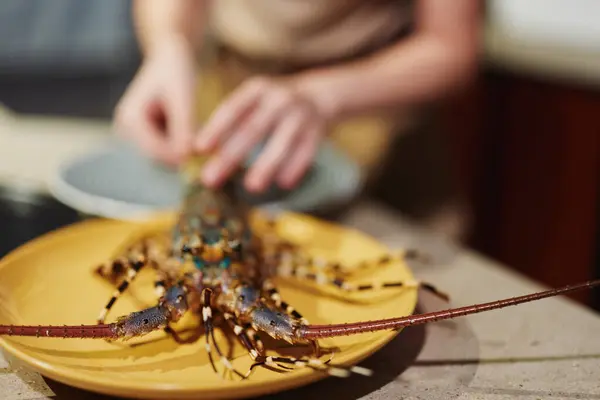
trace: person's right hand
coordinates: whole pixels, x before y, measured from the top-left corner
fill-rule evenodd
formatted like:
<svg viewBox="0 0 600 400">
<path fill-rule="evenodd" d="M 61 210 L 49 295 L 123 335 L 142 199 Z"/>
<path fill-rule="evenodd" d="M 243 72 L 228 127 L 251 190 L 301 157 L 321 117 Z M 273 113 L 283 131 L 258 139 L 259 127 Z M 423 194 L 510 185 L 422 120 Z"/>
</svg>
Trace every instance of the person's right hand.
<svg viewBox="0 0 600 400">
<path fill-rule="evenodd" d="M 140 69 L 115 109 L 114 121 L 117 134 L 134 142 L 149 156 L 171 165 L 178 165 L 190 155 L 195 130 L 194 121 L 194 103 L 196 87 L 196 69 L 193 50 L 186 41 L 178 37 L 164 38 L 149 50 Z"/>
</svg>

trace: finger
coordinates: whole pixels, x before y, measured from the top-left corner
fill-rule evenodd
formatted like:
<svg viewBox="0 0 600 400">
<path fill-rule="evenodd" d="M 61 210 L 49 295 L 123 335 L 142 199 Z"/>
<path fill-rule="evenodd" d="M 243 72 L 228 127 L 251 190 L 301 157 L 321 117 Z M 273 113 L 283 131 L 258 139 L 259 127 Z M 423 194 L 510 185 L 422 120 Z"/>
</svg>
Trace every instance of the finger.
<svg viewBox="0 0 600 400">
<path fill-rule="evenodd" d="M 265 190 L 267 186 L 271 183 L 276 171 L 290 152 L 290 148 L 294 145 L 298 136 L 302 134 L 303 130 L 306 126 L 306 113 L 302 111 L 296 111 L 285 117 L 275 131 L 259 157 L 249 170 L 245 180 L 247 190 L 259 192 Z"/>
<path fill-rule="evenodd" d="M 158 160 L 171 165 L 177 165 L 179 158 L 175 152 L 174 153 L 168 144 L 168 139 L 164 136 L 163 132 L 149 121 L 141 118 L 139 121 L 135 123 L 136 128 L 132 128 L 132 132 L 131 136 L 136 142 L 143 152 Z"/>
<path fill-rule="evenodd" d="M 321 132 L 322 128 L 319 126 L 314 126 L 305 131 L 299 136 L 299 140 L 292 155 L 285 163 L 277 177 L 277 181 L 280 186 L 287 189 L 291 189 L 296 186 L 313 162 L 322 136 Z"/>
<path fill-rule="evenodd" d="M 210 151 L 216 146 L 219 141 L 223 141 L 225 137 L 234 127 L 258 102 L 268 86 L 263 80 L 253 80 L 250 83 L 243 85 L 218 107 L 200 133 L 195 142 L 195 149 L 202 152 Z"/>
<path fill-rule="evenodd" d="M 143 152 L 152 157 L 169 164 L 175 164 L 177 159 L 175 154 L 172 152 L 167 144 L 167 140 L 160 126 L 151 119 L 150 113 L 128 111 L 134 107 L 128 106 L 128 109 L 119 113 L 115 119 L 117 135 L 136 142 Z"/>
<path fill-rule="evenodd" d="M 214 158 L 207 164 L 203 172 L 203 177 L 205 184 L 213 186 L 219 184 L 225 179 L 242 163 L 244 158 L 274 126 L 289 103 L 285 101 L 279 95 L 273 95 L 263 100 L 254 112 L 241 125 L 240 129 L 231 135 L 227 142 Z"/>
<path fill-rule="evenodd" d="M 192 151 L 194 127 L 194 111 L 195 79 L 191 71 L 183 71 L 186 78 L 178 80 L 178 84 L 166 91 L 165 101 L 165 105 L 167 117 L 167 129 L 170 145 L 178 156 L 184 158 Z"/>
</svg>

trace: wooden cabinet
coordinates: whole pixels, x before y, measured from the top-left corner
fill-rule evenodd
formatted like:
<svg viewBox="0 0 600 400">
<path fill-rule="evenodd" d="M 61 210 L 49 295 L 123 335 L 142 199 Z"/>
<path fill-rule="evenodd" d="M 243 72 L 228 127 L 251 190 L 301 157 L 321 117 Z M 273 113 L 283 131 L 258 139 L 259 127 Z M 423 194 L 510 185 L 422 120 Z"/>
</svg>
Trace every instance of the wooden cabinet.
<svg viewBox="0 0 600 400">
<path fill-rule="evenodd" d="M 471 202 L 475 218 L 469 242 L 476 249 L 544 283 L 555 286 L 591 279 L 599 275 L 597 263 L 599 226 L 600 192 L 600 91 L 540 80 L 501 71 L 488 70 L 483 73 L 477 83 L 466 93 L 446 108 L 445 121 L 448 133 L 454 141 L 464 191 Z M 589 291 L 572 296 L 578 300 L 590 304 L 594 297 Z"/>
</svg>

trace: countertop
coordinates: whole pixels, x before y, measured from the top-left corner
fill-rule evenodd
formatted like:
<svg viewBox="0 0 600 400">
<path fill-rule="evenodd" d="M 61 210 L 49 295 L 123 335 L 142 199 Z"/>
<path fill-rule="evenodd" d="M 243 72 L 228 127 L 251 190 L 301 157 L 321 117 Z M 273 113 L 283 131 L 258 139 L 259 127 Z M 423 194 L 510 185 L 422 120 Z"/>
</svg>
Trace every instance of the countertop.
<svg viewBox="0 0 600 400">
<path fill-rule="evenodd" d="M 375 370 L 376 375 L 370 378 L 330 379 L 267 398 L 278 399 L 306 399 L 327 393 L 329 399 L 508 399 L 600 399 L 600 343 L 597 339 L 600 323 L 598 315 L 564 298 L 552 298 L 507 309 L 406 329 L 394 340 L 361 364 Z M 540 286 L 468 250 L 456 249 L 444 265 L 414 268 L 415 275 L 434 283 L 451 294 L 453 307 L 525 294 L 542 289 Z M 46 383 L 40 376 L 25 369 L 18 370 L 0 358 L 0 390 L 5 400 L 62 399 L 82 399 L 85 393 L 53 382 Z M 371 234 L 390 246 L 402 246 L 414 239 L 413 228 L 397 215 L 376 204 L 368 202 L 360 204 L 350 212 L 343 222 Z M 418 311 L 426 312 L 440 309 L 444 304 L 428 295 L 422 295 Z M 93 399 L 106 398 L 89 395 Z"/>
<path fill-rule="evenodd" d="M 269 398 L 305 399 L 325 393 L 331 399 L 542 399 L 600 399 L 600 342 L 597 338 L 600 327 L 600 319 L 597 314 L 565 298 L 552 298 L 515 307 L 404 330 L 397 338 L 362 364 L 375 370 L 376 375 L 370 378 L 330 379 Z M 356 205 L 341 222 L 372 235 L 391 247 L 398 248 L 418 244 L 423 245 L 437 255 L 441 264 L 433 266 L 414 266 L 413 271 L 418 277 L 436 284 L 452 295 L 452 307 L 516 296 L 543 289 L 533 282 L 467 249 L 454 247 L 411 225 L 399 215 L 373 202 L 366 201 Z M 0 124 L 3 130 L 0 134 L 0 180 L 27 178 L 43 187 L 48 173 L 61 159 L 93 148 L 106 139 L 106 125 L 79 121 L 55 121 L 50 125 L 34 119 L 8 122 L 7 117 Z M 49 381 L 21 366 L 14 360 L 8 360 L 0 356 L 0 398 L 7 400 L 106 398 L 93 395 Z M 424 293 L 419 304 L 419 312 L 435 311 L 447 305 Z M 44 138 L 40 129 L 52 130 Z"/>
<path fill-rule="evenodd" d="M 25 185 L 39 191 L 46 192 L 48 183 L 54 171 L 64 162 L 72 157 L 76 157 L 101 146 L 110 139 L 111 125 L 105 121 L 70 119 L 42 116 L 23 116 L 15 114 L 0 105 L 0 184 Z"/>
</svg>

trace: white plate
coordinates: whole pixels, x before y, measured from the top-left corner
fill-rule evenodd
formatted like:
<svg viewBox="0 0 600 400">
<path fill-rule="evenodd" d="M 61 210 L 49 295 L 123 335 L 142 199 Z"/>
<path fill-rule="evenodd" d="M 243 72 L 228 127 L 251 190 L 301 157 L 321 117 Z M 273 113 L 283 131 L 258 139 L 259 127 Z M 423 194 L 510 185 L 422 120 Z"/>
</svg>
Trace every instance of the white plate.
<svg viewBox="0 0 600 400">
<path fill-rule="evenodd" d="M 156 211 L 171 210 L 179 206 L 183 189 L 180 177 L 175 171 L 167 169 L 146 157 L 130 144 L 117 141 L 103 149 L 67 162 L 60 167 L 49 184 L 49 189 L 55 198 L 67 205 L 86 214 L 103 217 L 121 219 L 138 219 Z M 363 180 L 358 166 L 330 143 L 323 142 L 313 167 L 304 180 L 296 189 L 290 192 L 285 192 L 273 187 L 270 192 L 259 197 L 250 195 L 240 187 L 239 194 L 252 203 L 274 212 L 285 210 L 300 212 L 314 212 L 325 207 L 350 201 L 358 194 L 362 187 Z"/>
</svg>

